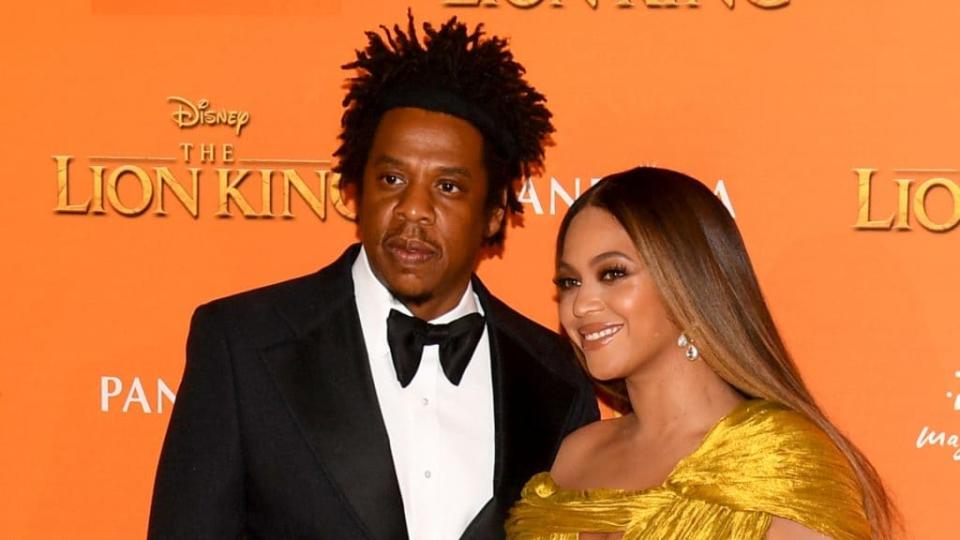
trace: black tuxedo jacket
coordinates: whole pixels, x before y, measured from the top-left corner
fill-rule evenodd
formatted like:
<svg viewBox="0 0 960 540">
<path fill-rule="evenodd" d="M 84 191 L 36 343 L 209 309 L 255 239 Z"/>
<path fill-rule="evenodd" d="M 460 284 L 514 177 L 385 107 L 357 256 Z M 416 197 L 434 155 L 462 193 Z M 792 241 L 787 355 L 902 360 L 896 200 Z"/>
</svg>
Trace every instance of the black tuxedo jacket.
<svg viewBox="0 0 960 540">
<path fill-rule="evenodd" d="M 333 264 L 311 275 L 218 300 L 199 307 L 193 317 L 187 345 L 187 361 L 160 458 L 153 495 L 148 535 L 150 539 L 310 538 L 399 540 L 407 537 L 401 496 L 370 370 L 353 292 L 351 268 L 360 248 L 355 244 Z M 472 282 L 486 316 L 490 341 L 495 411 L 495 443 L 494 496 L 465 531 L 463 539 L 502 538 L 504 521 L 524 482 L 534 473 L 549 469 L 564 435 L 599 417 L 593 391 L 572 356 L 571 348 L 554 333 L 528 320 L 496 299 L 476 279 Z"/>
</svg>

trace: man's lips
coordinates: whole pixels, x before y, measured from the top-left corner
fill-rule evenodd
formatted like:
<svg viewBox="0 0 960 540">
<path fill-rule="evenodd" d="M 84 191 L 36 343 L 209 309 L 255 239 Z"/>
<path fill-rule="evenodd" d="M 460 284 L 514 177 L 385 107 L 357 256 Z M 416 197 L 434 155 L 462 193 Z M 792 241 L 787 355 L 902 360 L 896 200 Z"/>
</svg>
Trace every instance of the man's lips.
<svg viewBox="0 0 960 540">
<path fill-rule="evenodd" d="M 612 341 L 615 335 L 622 329 L 624 325 L 620 323 L 591 323 L 578 328 L 578 332 L 581 338 L 581 345 L 584 351 L 599 349 Z"/>
<path fill-rule="evenodd" d="M 438 256 L 440 251 L 432 245 L 418 238 L 390 237 L 384 243 L 384 247 L 386 252 L 402 265 L 406 266 L 422 264 Z"/>
</svg>

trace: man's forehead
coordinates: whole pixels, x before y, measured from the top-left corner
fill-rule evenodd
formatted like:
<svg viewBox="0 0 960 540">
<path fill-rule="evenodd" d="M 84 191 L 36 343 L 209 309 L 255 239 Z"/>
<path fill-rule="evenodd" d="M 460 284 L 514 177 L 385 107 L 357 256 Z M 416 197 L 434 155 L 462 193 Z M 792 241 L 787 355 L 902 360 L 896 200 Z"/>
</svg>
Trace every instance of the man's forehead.
<svg viewBox="0 0 960 540">
<path fill-rule="evenodd" d="M 416 107 L 399 107 L 386 110 L 379 119 L 377 130 L 381 130 L 385 127 L 420 128 L 433 127 L 454 129 L 472 133 L 482 139 L 483 135 L 480 129 L 468 120 L 456 115 L 441 111 Z"/>
<path fill-rule="evenodd" d="M 371 164 L 401 165 L 405 163 L 413 156 L 430 156 L 443 161 L 452 161 L 451 166 L 462 166 L 464 161 L 476 161 L 482 158 L 484 140 L 482 134 L 466 121 L 447 114 L 418 109 L 405 109 L 392 109 L 385 114 L 376 131 L 367 162 Z"/>
</svg>

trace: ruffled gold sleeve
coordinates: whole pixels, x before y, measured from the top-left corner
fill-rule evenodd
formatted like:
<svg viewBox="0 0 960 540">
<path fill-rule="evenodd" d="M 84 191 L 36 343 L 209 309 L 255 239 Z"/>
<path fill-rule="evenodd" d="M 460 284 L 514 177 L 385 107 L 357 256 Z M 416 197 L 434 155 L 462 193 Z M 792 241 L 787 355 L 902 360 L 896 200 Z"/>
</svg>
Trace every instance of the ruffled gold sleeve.
<svg viewBox="0 0 960 540">
<path fill-rule="evenodd" d="M 870 539 L 870 532 L 862 502 L 862 494 L 854 472 L 848 461 L 825 433 L 800 414 L 773 403 L 764 401 L 752 401 L 739 408 L 717 425 L 698 450 L 682 461 L 669 478 L 667 486 L 688 497 L 715 502 L 736 511 L 761 512 L 794 521 L 838 540 Z"/>
<path fill-rule="evenodd" d="M 762 540 L 773 517 L 781 517 L 801 524 L 837 540 L 869 540 L 871 532 L 863 510 L 861 493 L 851 466 L 827 436 L 803 416 L 771 402 L 757 400 L 744 403 L 714 427 L 697 450 L 679 462 L 662 486 L 640 491 L 609 489 L 587 490 L 565 490 L 557 487 L 547 472 L 535 476 L 528 482 L 506 525 L 509 538 L 519 540 L 575 540 L 580 532 L 624 532 L 623 540 L 714 539 Z"/>
</svg>

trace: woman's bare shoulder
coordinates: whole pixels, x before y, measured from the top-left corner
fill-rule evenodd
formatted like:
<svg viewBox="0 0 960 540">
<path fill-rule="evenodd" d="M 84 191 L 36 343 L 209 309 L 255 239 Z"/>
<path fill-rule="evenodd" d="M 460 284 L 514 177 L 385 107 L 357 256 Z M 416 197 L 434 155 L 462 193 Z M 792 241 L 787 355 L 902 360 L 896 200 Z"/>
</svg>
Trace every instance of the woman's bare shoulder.
<svg viewBox="0 0 960 540">
<path fill-rule="evenodd" d="M 797 523 L 783 518 L 774 517 L 765 537 L 765 540 L 831 540 L 831 538 Z"/>
<path fill-rule="evenodd" d="M 610 442 L 623 422 L 622 418 L 595 421 L 582 427 L 567 435 L 562 442 L 550 472 L 551 476 L 558 485 L 576 485 L 580 476 L 601 449 Z"/>
</svg>

